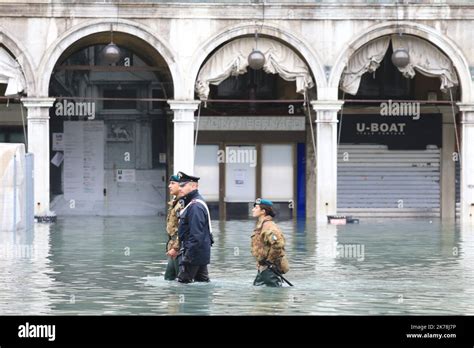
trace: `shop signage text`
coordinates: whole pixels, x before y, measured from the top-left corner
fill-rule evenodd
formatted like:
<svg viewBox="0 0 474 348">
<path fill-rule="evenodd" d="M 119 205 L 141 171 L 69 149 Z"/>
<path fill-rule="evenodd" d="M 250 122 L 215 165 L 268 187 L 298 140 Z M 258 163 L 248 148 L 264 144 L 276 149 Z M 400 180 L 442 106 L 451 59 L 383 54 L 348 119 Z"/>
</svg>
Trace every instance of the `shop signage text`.
<svg viewBox="0 0 474 348">
<path fill-rule="evenodd" d="M 199 130 L 206 131 L 305 131 L 305 117 L 303 116 L 280 117 L 276 116 L 240 116 L 242 117 L 231 116 L 225 117 L 220 116 L 216 117 L 200 117 L 199 124 Z M 195 125 L 197 126 L 197 121 Z"/>
</svg>

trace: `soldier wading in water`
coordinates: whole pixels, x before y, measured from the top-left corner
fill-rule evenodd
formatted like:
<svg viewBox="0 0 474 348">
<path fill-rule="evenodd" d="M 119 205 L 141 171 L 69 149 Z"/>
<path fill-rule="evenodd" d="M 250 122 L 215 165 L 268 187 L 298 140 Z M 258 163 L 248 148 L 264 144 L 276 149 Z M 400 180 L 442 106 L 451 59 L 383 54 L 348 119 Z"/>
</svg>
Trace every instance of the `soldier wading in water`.
<svg viewBox="0 0 474 348">
<path fill-rule="evenodd" d="M 210 282 L 207 266 L 210 262 L 211 247 L 213 243 L 210 214 L 208 207 L 203 198 L 199 193 L 198 186 L 199 177 L 188 175 L 182 172 L 178 172 L 180 192 L 181 199 L 184 207 L 180 212 L 178 231 L 179 240 L 181 244 L 178 256 L 179 264 L 178 282 L 184 283 L 199 282 Z"/>
<path fill-rule="evenodd" d="M 166 253 L 168 257 L 168 262 L 164 277 L 167 280 L 175 280 L 179 272 L 179 266 L 177 258 L 180 248 L 180 244 L 178 236 L 179 212 L 183 208 L 182 201 L 179 200 L 179 177 L 176 175 L 172 175 L 169 180 L 169 191 L 171 199 L 168 203 L 167 225 L 166 227 L 169 239 L 166 248 Z"/>
<path fill-rule="evenodd" d="M 252 255 L 256 258 L 258 273 L 254 281 L 255 286 L 266 285 L 272 287 L 282 287 L 282 278 L 277 273 L 284 274 L 289 271 L 289 265 L 285 253 L 285 240 L 284 235 L 272 219 L 275 215 L 272 202 L 268 200 L 258 198 L 255 202 L 252 212 L 253 217 L 258 218 L 257 223 L 251 238 L 251 247 Z"/>
</svg>

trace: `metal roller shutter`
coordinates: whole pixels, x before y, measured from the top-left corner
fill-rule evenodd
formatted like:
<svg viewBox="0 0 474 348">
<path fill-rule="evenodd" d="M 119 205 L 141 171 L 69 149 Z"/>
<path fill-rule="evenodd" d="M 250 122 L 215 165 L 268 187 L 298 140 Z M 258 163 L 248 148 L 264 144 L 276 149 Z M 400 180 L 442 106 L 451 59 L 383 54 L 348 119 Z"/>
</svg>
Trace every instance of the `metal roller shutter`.
<svg viewBox="0 0 474 348">
<path fill-rule="evenodd" d="M 425 150 L 390 150 L 384 145 L 358 145 L 344 144 L 339 146 L 338 157 L 338 213 L 348 215 L 378 217 L 440 217 L 440 150 L 435 146 L 430 146 Z"/>
</svg>

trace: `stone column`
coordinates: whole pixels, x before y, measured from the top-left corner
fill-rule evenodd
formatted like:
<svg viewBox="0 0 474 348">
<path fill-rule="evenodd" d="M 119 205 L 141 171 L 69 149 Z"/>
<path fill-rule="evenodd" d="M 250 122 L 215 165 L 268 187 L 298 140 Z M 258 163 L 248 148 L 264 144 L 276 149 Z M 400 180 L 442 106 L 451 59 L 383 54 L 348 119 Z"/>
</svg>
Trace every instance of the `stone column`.
<svg viewBox="0 0 474 348">
<path fill-rule="evenodd" d="M 45 98 L 21 98 L 23 104 L 27 109 L 28 131 L 28 152 L 34 154 L 34 198 L 35 206 L 34 208 L 35 216 L 45 216 L 50 215 L 49 206 L 50 208 L 50 157 L 49 124 L 49 110 L 56 99 L 44 97 Z"/>
<path fill-rule="evenodd" d="M 306 218 L 309 219 L 315 218 L 316 210 L 316 175 L 315 170 L 316 166 L 315 157 L 313 146 L 313 138 L 311 134 L 312 130 L 309 124 L 309 120 L 306 119 L 306 167 Z M 315 136 L 315 122 L 313 125 L 313 136 Z"/>
<path fill-rule="evenodd" d="M 168 102 L 174 113 L 174 117 L 173 121 L 174 125 L 174 153 L 173 174 L 175 174 L 179 171 L 182 171 L 191 176 L 194 172 L 194 113 L 200 102 L 195 100 L 169 100 Z"/>
<path fill-rule="evenodd" d="M 327 215 L 331 215 L 336 214 L 337 210 L 337 117 L 337 113 L 343 104 L 343 101 L 322 101 L 318 100 L 311 103 L 316 113 L 316 166 L 315 170 L 316 174 L 316 220 L 319 224 L 327 222 Z"/>
<path fill-rule="evenodd" d="M 453 117 L 451 108 L 440 107 L 442 114 L 442 140 L 441 163 L 441 169 L 440 173 L 441 177 L 441 215 L 442 219 L 455 219 L 456 202 L 455 167 L 456 163 L 454 160 L 453 154 L 456 150 L 456 141 Z"/>
<path fill-rule="evenodd" d="M 474 104 L 464 104 L 458 103 L 461 114 L 461 149 L 460 153 L 461 177 L 460 189 L 461 193 L 460 212 L 460 217 L 461 223 L 474 223 Z"/>
</svg>

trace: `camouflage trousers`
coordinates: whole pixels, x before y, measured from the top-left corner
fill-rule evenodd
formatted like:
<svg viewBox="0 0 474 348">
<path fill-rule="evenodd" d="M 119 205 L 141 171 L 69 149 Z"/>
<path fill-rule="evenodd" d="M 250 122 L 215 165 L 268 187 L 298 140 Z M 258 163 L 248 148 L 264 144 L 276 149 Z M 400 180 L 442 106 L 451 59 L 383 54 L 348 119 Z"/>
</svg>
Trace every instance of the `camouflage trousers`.
<svg viewBox="0 0 474 348">
<path fill-rule="evenodd" d="M 164 277 L 165 280 L 174 280 L 177 278 L 179 271 L 179 266 L 177 258 L 175 259 L 168 257 L 168 262 Z"/>
<path fill-rule="evenodd" d="M 268 269 L 266 269 L 262 271 L 258 271 L 258 273 L 254 281 L 253 285 L 256 286 L 260 286 L 265 285 L 271 287 L 281 287 L 282 285 L 282 281 L 281 277 L 277 275 L 271 270 L 267 268 Z"/>
</svg>

